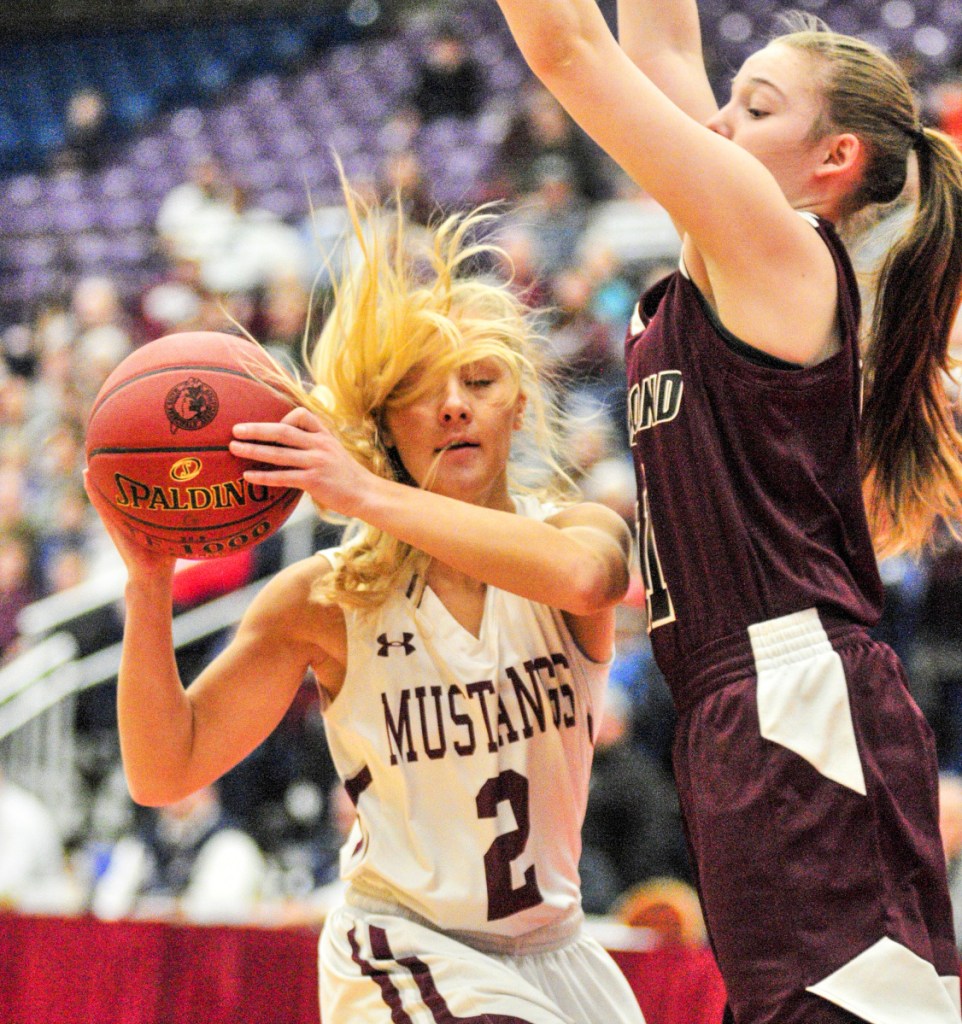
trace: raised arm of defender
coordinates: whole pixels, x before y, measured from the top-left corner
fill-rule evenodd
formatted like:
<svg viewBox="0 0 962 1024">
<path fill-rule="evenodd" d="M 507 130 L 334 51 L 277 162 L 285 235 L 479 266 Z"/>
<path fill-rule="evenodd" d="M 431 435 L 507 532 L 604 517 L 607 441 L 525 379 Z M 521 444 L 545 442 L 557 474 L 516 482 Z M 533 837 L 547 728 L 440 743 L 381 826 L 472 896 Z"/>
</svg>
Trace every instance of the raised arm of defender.
<svg viewBox="0 0 962 1024">
<path fill-rule="evenodd" d="M 704 65 L 699 18 L 695 0 L 617 0 L 618 37 L 621 47 L 636 66 L 670 99 L 686 113 L 701 123 L 706 123 L 717 111 L 717 105 Z"/>
<path fill-rule="evenodd" d="M 662 60 L 642 43 L 645 12 L 659 11 L 655 2 L 637 10 L 623 28 L 639 62 L 661 78 L 687 113 L 668 97 L 616 42 L 593 0 L 556 0 L 550 4 L 533 4 L 523 0 L 499 0 L 500 7 L 529 66 L 574 118 L 640 186 L 661 204 L 686 236 L 685 258 L 690 274 L 730 331 L 755 347 L 792 362 L 815 363 L 836 351 L 835 310 L 837 287 L 833 262 L 816 232 L 794 211 L 805 208 L 833 218 L 859 160 L 858 141 L 849 136 L 810 140 L 798 128 L 811 126 L 814 98 L 785 93 L 764 74 L 745 71 L 725 108 L 703 125 L 699 119 L 711 110 L 702 68 L 697 71 L 691 91 L 683 87 L 684 68 L 696 65 L 688 13 L 676 25 L 688 24 L 687 41 L 674 54 L 667 43 Z M 767 157 L 765 142 L 781 131 L 798 133 L 798 167 L 793 161 L 792 177 Z M 657 23 L 670 28 L 673 23 L 662 15 Z"/>
</svg>

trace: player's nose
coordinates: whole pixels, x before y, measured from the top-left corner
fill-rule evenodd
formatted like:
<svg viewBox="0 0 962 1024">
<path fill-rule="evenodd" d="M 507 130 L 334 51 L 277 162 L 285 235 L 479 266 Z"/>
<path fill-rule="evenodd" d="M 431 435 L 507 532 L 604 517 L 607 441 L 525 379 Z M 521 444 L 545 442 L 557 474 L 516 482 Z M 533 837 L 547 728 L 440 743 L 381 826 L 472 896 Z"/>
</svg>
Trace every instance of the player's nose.
<svg viewBox="0 0 962 1024">
<path fill-rule="evenodd" d="M 458 421 L 467 422 L 471 419 L 471 412 L 468 392 L 459 377 L 452 376 L 444 385 L 441 394 L 439 413 L 442 422 L 449 423 Z"/>
<path fill-rule="evenodd" d="M 726 116 L 727 107 L 722 107 L 710 118 L 706 121 L 705 126 L 710 130 L 726 138 L 731 138 L 732 132 Z"/>
</svg>

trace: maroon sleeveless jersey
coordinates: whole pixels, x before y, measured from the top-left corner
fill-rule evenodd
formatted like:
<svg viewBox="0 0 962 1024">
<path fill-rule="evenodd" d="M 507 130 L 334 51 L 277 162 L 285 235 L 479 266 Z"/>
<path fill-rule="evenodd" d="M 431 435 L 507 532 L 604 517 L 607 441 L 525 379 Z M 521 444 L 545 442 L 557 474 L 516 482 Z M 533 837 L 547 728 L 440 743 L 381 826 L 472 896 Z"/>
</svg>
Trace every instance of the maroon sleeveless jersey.
<svg viewBox="0 0 962 1024">
<path fill-rule="evenodd" d="M 693 283 L 679 270 L 643 295 L 626 341 L 629 431 L 638 487 L 639 548 L 655 657 L 676 694 L 696 664 L 703 671 L 712 652 L 738 642 L 749 625 L 812 607 L 842 619 L 869 626 L 878 621 L 883 593 L 863 505 L 858 458 L 858 431 L 861 387 L 858 339 L 859 295 L 851 264 L 834 229 L 826 222 L 810 217 L 835 259 L 839 283 L 840 351 L 815 367 L 799 368 L 770 359 L 729 334 Z"/>
</svg>

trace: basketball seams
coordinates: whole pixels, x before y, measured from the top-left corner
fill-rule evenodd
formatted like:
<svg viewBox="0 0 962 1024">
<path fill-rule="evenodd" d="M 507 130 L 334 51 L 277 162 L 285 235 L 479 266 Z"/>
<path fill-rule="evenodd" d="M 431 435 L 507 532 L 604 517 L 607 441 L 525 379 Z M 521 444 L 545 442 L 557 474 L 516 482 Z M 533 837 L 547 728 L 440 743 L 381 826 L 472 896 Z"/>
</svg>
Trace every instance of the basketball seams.
<svg viewBox="0 0 962 1024">
<path fill-rule="evenodd" d="M 99 446 L 88 451 L 88 459 L 93 459 L 99 455 L 152 454 L 172 454 L 185 453 L 189 454 L 202 453 L 229 453 L 229 445 L 210 445 L 204 446 L 190 445 L 182 446 L 151 447 L 129 446 Z"/>
<path fill-rule="evenodd" d="M 113 386 L 104 394 L 99 396 L 91 411 L 91 418 L 98 411 L 100 407 L 125 388 L 139 381 L 170 372 L 182 373 L 189 372 L 200 374 L 222 373 L 235 377 L 240 377 L 263 385 L 279 397 L 283 397 L 270 384 L 262 380 L 251 372 L 246 371 L 241 368 L 206 364 L 170 364 L 172 365 L 141 371 L 133 376 L 127 377 Z"/>
</svg>

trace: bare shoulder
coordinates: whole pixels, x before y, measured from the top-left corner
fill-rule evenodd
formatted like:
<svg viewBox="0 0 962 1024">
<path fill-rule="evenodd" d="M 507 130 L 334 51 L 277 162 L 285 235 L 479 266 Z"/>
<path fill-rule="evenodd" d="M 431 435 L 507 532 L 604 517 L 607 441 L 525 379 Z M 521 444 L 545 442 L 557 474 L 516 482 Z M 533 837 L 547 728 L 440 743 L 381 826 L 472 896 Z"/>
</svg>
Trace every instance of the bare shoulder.
<svg viewBox="0 0 962 1024">
<path fill-rule="evenodd" d="M 323 554 L 317 554 L 280 570 L 262 589 L 244 616 L 242 627 L 259 632 L 269 632 L 289 643 L 300 643 L 318 647 L 318 658 L 330 656 L 341 662 L 345 656 L 346 644 L 343 639 L 345 630 L 344 614 L 340 607 L 316 595 L 315 583 L 332 568 L 330 562 Z"/>
<path fill-rule="evenodd" d="M 686 239 L 685 262 L 692 280 L 716 311 L 725 328 L 746 343 L 773 356 L 800 365 L 814 365 L 834 354 L 839 346 L 837 311 L 839 277 L 831 251 L 809 219 L 786 206 L 781 216 L 767 219 L 764 230 L 752 232 L 749 241 L 720 256 L 701 253 Z"/>
</svg>

